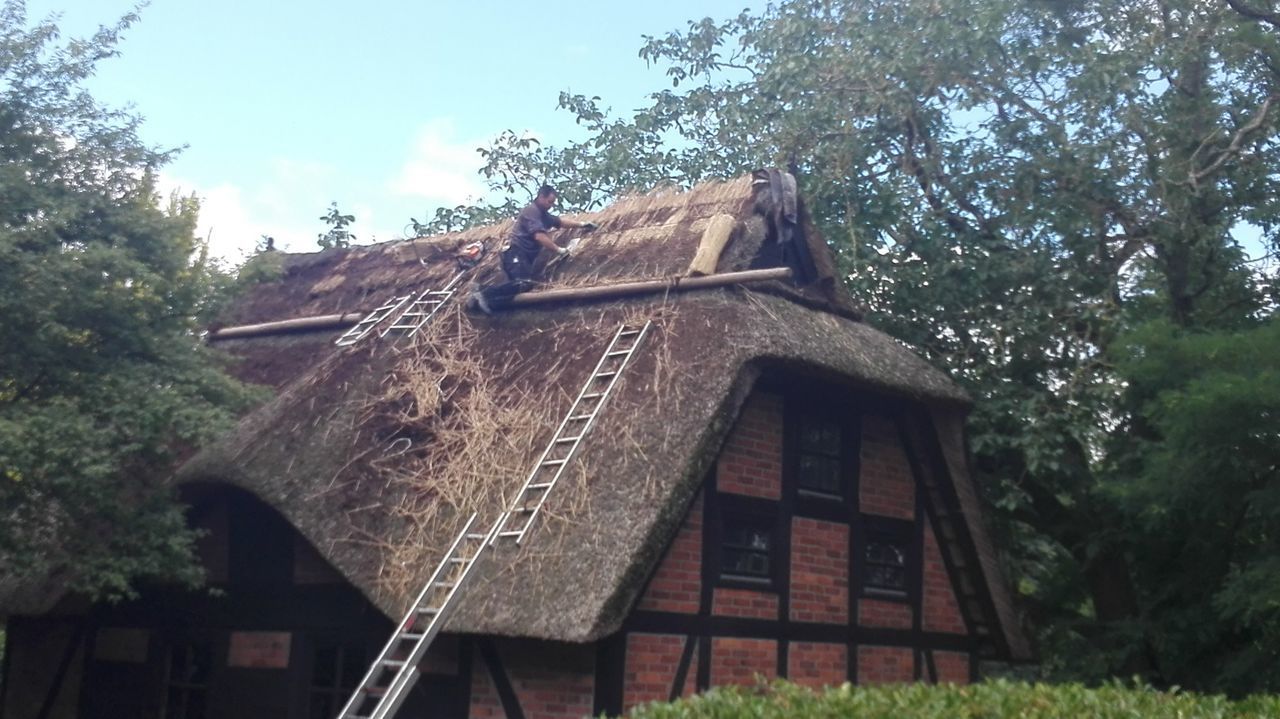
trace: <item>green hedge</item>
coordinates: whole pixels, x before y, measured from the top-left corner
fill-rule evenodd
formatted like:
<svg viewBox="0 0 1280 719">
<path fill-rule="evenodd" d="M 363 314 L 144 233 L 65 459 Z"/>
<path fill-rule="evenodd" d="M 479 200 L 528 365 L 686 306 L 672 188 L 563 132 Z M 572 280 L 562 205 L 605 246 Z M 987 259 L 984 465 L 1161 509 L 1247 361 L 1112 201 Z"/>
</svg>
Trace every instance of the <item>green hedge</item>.
<svg viewBox="0 0 1280 719">
<path fill-rule="evenodd" d="M 869 687 L 844 686 L 817 693 L 782 681 L 752 688 L 722 687 L 692 698 L 671 703 L 656 703 L 637 708 L 628 716 L 634 719 L 802 719 L 855 717 L 859 719 L 1093 719 L 1161 719 L 1280 718 L 1280 696 L 1256 696 L 1234 702 L 1224 697 L 1153 690 L 1149 687 L 1114 684 L 1092 689 L 1077 684 L 1051 685 L 994 680 L 970 686 L 910 684 Z"/>
</svg>

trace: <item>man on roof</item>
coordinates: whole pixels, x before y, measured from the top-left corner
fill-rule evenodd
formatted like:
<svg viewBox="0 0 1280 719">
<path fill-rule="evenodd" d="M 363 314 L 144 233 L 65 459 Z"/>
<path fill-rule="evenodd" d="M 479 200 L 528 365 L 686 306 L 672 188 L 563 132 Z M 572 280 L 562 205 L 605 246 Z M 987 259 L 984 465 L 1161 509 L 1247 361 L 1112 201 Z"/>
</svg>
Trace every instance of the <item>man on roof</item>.
<svg viewBox="0 0 1280 719">
<path fill-rule="evenodd" d="M 588 231 L 596 229 L 595 223 L 564 219 L 550 213 L 558 198 L 558 192 L 550 185 L 542 185 L 535 199 L 519 213 L 501 255 L 501 265 L 509 281 L 504 283 L 477 289 L 469 298 L 468 307 L 477 308 L 487 314 L 508 304 L 515 295 L 532 288 L 533 263 L 542 247 L 548 249 L 562 257 L 567 257 L 571 250 L 567 247 L 560 247 L 552 239 L 548 231 L 554 228 L 582 228 Z"/>
</svg>

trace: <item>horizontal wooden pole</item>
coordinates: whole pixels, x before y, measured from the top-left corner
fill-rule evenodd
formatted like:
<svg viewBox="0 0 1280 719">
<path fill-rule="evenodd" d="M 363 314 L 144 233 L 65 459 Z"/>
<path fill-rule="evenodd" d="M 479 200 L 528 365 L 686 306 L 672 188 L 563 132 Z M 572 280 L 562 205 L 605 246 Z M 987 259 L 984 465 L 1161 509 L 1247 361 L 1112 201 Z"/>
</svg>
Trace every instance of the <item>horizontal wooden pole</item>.
<svg viewBox="0 0 1280 719">
<path fill-rule="evenodd" d="M 770 268 L 692 277 L 679 277 L 576 288 L 569 288 L 519 294 L 514 297 L 509 306 L 516 307 L 578 299 L 601 299 L 662 292 L 675 292 L 789 278 L 792 274 L 791 268 Z M 212 331 L 206 337 L 210 341 L 272 335 L 298 331 L 310 331 L 345 328 L 354 325 L 364 317 L 366 313 L 347 313 L 298 318 L 247 325 L 227 327 Z"/>
<path fill-rule="evenodd" d="M 673 292 L 754 282 L 787 279 L 793 274 L 791 268 L 771 268 L 693 277 L 682 277 L 576 288 L 559 289 L 517 294 L 509 305 L 515 307 L 577 299 L 600 299 L 668 291 Z"/>
<path fill-rule="evenodd" d="M 366 313 L 346 313 L 289 319 L 256 324 L 226 327 L 210 332 L 207 337 L 209 341 L 279 334 L 294 331 L 308 331 L 343 328 L 356 324 L 364 317 Z"/>
</svg>

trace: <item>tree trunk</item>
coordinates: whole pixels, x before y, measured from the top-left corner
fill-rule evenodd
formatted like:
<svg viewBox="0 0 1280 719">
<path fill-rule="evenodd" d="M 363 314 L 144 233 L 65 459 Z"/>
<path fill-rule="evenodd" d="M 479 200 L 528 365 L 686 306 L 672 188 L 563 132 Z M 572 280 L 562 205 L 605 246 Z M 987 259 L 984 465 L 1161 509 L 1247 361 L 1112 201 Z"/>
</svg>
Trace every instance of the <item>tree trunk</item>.
<svg viewBox="0 0 1280 719">
<path fill-rule="evenodd" d="M 1140 619 L 1140 609 L 1127 558 L 1122 550 L 1116 547 L 1107 547 L 1093 556 L 1085 565 L 1085 575 L 1093 602 L 1096 618 L 1104 627 L 1109 624 L 1134 621 Z M 1131 647 L 1117 669 L 1122 676 L 1149 675 L 1155 669 L 1150 659 L 1150 652 L 1146 649 L 1147 641 L 1144 635 L 1141 645 Z"/>
</svg>

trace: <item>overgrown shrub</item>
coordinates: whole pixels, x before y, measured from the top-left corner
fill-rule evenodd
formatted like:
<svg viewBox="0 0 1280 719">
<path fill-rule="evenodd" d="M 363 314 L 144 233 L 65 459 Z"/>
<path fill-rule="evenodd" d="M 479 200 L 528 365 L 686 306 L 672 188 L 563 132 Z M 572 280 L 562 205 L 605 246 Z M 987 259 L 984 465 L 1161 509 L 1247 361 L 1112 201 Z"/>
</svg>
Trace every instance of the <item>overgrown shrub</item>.
<svg viewBox="0 0 1280 719">
<path fill-rule="evenodd" d="M 855 717 L 859 719 L 1119 719 L 1172 718 L 1184 719 L 1265 718 L 1280 717 L 1280 696 L 1257 695 L 1236 702 L 1221 696 L 1209 696 L 1173 691 L 1158 691 L 1146 686 L 1115 683 L 1092 689 L 1078 684 L 1049 685 L 995 680 L 968 686 L 908 684 L 867 687 L 845 686 L 817 692 L 783 681 L 751 687 L 722 687 L 694 697 L 670 703 L 655 703 L 634 709 L 628 716 L 632 719 L 736 719 L 747 716 L 756 719 L 803 719 Z"/>
</svg>

